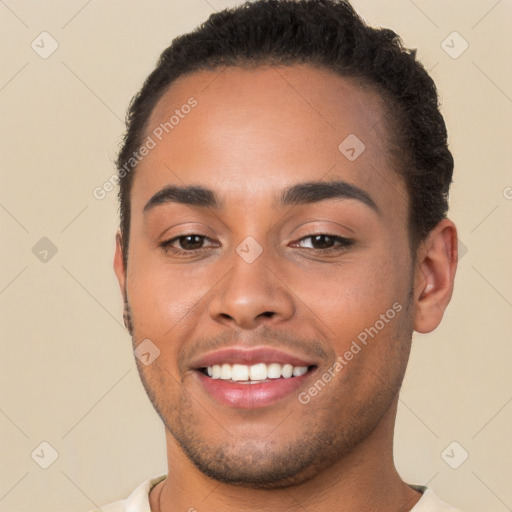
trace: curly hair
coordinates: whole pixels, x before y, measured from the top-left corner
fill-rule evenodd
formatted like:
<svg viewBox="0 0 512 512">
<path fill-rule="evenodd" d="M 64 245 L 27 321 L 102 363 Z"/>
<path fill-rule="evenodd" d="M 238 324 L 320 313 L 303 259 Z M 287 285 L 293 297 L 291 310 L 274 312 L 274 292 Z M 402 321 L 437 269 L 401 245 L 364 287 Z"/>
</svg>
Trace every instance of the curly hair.
<svg viewBox="0 0 512 512">
<path fill-rule="evenodd" d="M 177 78 L 187 73 L 225 66 L 249 67 L 266 64 L 277 65 L 312 64 L 370 88 L 379 94 L 385 106 L 389 141 L 388 148 L 394 163 L 394 170 L 403 178 L 409 199 L 408 228 L 411 248 L 415 248 L 446 215 L 448 208 L 448 195 L 453 173 L 453 157 L 448 148 L 445 122 L 440 112 L 437 91 L 434 82 L 416 56 L 416 50 L 404 48 L 400 37 L 390 29 L 369 27 L 345 0 L 257 0 L 213 14 L 192 32 L 177 37 L 161 55 L 156 66 L 130 104 L 126 120 L 127 130 L 116 162 L 118 172 L 121 228 L 125 266 L 127 262 L 130 222 L 130 195 L 136 164 L 132 156 L 143 142 L 150 116 L 158 101 Z"/>
</svg>

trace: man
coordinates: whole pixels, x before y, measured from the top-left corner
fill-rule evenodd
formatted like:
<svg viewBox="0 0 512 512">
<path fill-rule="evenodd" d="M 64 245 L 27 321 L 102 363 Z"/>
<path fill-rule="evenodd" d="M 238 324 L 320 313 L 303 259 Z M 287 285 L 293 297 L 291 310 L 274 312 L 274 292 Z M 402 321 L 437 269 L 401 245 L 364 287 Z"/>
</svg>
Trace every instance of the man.
<svg viewBox="0 0 512 512">
<path fill-rule="evenodd" d="M 452 294 L 457 258 L 456 227 L 445 215 L 453 165 L 434 84 L 414 55 L 391 30 L 368 28 L 348 3 L 332 0 L 262 0 L 216 14 L 195 31 L 174 40 L 130 106 L 126 138 L 118 159 L 121 213 L 114 265 L 125 303 L 125 323 L 131 335 L 142 382 L 165 427 L 169 473 L 144 481 L 128 499 L 102 508 L 104 512 L 245 511 L 455 511 L 429 489 L 405 483 L 394 468 L 392 442 L 399 391 L 408 360 L 413 330 L 424 334 L 438 327 Z"/>
</svg>

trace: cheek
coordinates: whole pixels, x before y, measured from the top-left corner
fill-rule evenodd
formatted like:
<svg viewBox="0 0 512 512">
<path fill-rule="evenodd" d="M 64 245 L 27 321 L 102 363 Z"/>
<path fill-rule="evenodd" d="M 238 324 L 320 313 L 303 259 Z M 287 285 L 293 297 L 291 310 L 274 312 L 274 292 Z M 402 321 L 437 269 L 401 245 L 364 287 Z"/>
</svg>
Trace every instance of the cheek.
<svg viewBox="0 0 512 512">
<path fill-rule="evenodd" d="M 398 261 L 393 257 L 379 258 L 356 261 L 341 265 L 334 269 L 330 268 L 320 272 L 308 272 L 308 280 L 301 279 L 297 276 L 292 287 L 299 297 L 304 297 L 305 304 L 321 318 L 330 327 L 332 335 L 352 336 L 362 329 L 373 324 L 396 302 L 402 303 L 407 294 L 408 288 L 407 263 Z"/>
<path fill-rule="evenodd" d="M 401 375 L 405 356 L 404 348 L 408 346 L 411 333 L 409 315 L 406 309 L 409 286 L 408 261 L 389 254 L 387 258 L 383 256 L 340 269 L 336 276 L 331 275 L 328 279 L 318 278 L 310 280 L 311 286 L 298 293 L 306 296 L 324 324 L 329 327 L 328 332 L 329 342 L 337 357 L 342 357 L 342 369 L 335 373 L 341 377 L 334 385 L 352 389 L 353 394 L 365 393 L 368 386 L 376 385 L 377 388 Z M 376 379 L 373 384 L 367 383 L 369 373 Z"/>
<path fill-rule="evenodd" d="M 137 333 L 148 337 L 152 336 L 158 339 L 165 338 L 190 322 L 206 302 L 219 274 L 211 265 L 207 268 L 192 264 L 173 264 L 166 262 L 157 252 L 139 248 L 131 254 L 127 284 L 127 291 L 132 312 L 133 322 Z"/>
</svg>

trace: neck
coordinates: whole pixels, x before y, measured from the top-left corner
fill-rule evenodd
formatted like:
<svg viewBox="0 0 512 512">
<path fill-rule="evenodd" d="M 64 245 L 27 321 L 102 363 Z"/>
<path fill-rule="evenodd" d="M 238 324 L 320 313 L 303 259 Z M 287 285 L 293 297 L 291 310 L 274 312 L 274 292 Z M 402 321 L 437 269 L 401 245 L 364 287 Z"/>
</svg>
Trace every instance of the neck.
<svg viewBox="0 0 512 512">
<path fill-rule="evenodd" d="M 150 495 L 151 511 L 156 512 L 172 512 L 179 510 L 210 512 L 221 510 L 225 512 L 247 512 L 257 510 L 276 512 L 284 510 L 319 512 L 327 510 L 337 510 L 342 502 L 344 511 L 377 511 L 384 512 L 409 511 L 422 496 L 403 482 L 397 472 L 393 460 L 393 434 L 398 396 L 390 409 L 370 436 L 356 446 L 354 450 L 320 473 L 298 485 L 281 489 L 257 489 L 235 486 L 217 482 L 198 471 L 182 452 L 170 432 L 166 431 L 168 462 L 168 477 L 155 487 Z"/>
</svg>

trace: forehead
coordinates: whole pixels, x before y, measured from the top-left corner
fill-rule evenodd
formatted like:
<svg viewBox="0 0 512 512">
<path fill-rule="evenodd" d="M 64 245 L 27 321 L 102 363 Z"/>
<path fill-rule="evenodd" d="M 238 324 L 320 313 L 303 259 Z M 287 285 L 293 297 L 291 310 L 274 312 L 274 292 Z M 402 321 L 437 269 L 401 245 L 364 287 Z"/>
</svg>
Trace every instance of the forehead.
<svg viewBox="0 0 512 512">
<path fill-rule="evenodd" d="M 201 184 L 218 190 L 219 194 L 239 198 L 275 196 L 277 191 L 298 182 L 341 179 L 381 196 L 375 200 L 397 210 L 404 197 L 403 183 L 393 169 L 386 146 L 390 143 L 383 121 L 384 111 L 381 98 L 374 92 L 352 80 L 340 77 L 329 71 L 309 65 L 291 66 L 271 66 L 252 68 L 227 67 L 195 72 L 181 77 L 164 93 L 151 114 L 145 136 L 154 140 L 154 147 L 138 166 L 134 187 L 142 201 L 166 184 L 190 185 Z"/>
</svg>

